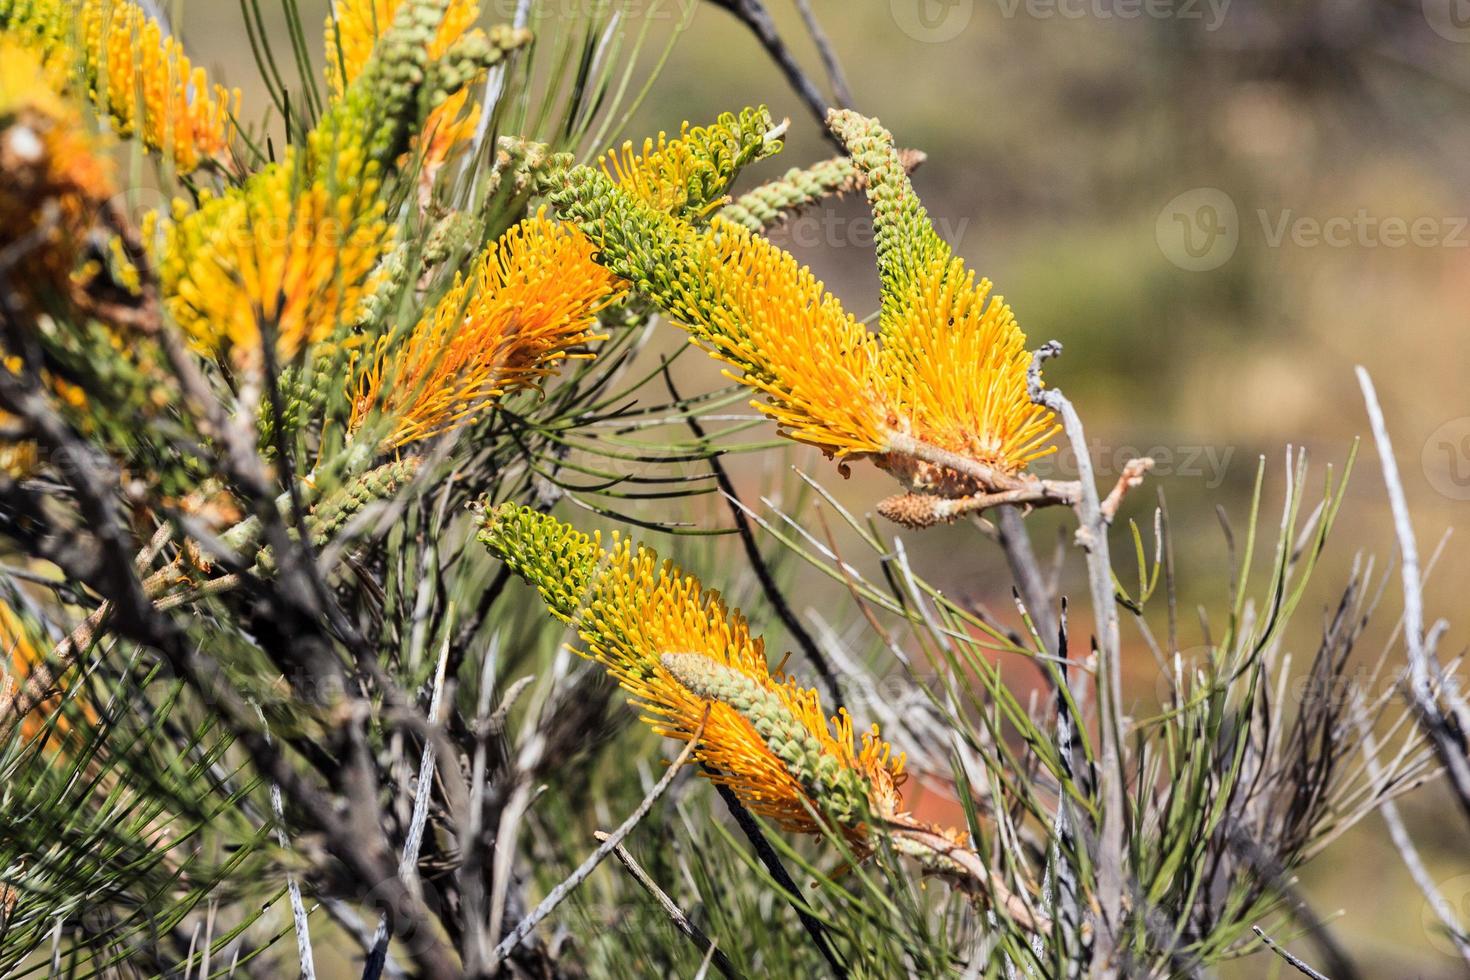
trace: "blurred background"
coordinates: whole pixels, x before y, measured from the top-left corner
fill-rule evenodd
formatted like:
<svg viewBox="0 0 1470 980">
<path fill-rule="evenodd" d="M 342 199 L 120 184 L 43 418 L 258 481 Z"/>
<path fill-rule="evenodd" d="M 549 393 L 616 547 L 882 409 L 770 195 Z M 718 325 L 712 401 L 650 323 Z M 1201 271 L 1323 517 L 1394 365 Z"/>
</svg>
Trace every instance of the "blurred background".
<svg viewBox="0 0 1470 980">
<path fill-rule="evenodd" d="M 1429 554 L 1470 506 L 1470 2 L 1439 0 L 810 0 L 850 83 L 853 107 L 880 118 L 903 144 L 929 154 L 914 181 L 939 229 L 1014 308 L 1033 345 L 1054 337 L 1067 349 L 1045 372 L 1080 408 L 1105 483 L 1131 455 L 1154 455 L 1158 470 L 1124 510 L 1147 528 L 1159 488 L 1168 501 L 1186 623 L 1180 645 L 1203 642 L 1192 609 L 1218 618 L 1228 599 L 1229 560 L 1217 510 L 1243 528 L 1258 464 L 1266 461 L 1264 509 L 1279 508 L 1288 445 L 1308 451 L 1314 482 L 1340 467 L 1368 426 L 1352 368 L 1366 364 L 1378 385 L 1424 552 Z M 635 86 L 673 40 L 664 67 L 619 139 L 653 134 L 760 102 L 792 120 L 784 153 L 743 178 L 748 185 L 836 152 L 750 30 L 717 4 L 695 0 L 613 0 L 629 39 L 648 29 Z M 1309 866 L 1302 892 L 1369 976 L 1457 977 L 1462 971 L 1374 816 Z M 1296 627 L 1299 661 L 1313 650 L 1321 617 L 1359 553 L 1392 574 L 1393 536 L 1376 453 L 1364 445 L 1338 527 Z M 877 308 L 870 216 L 859 195 L 811 210 L 774 233 L 861 316 Z M 903 537 L 920 574 L 1007 620 L 1010 584 L 998 550 L 974 527 Z M 1462 816 L 1431 787 L 1409 796 L 1404 809 L 1434 878 L 1463 917 L 1470 914 L 1470 855 Z M 194 3 L 173 18 L 196 60 L 264 106 L 236 5 Z M 749 504 L 790 484 L 789 463 L 811 473 L 859 513 L 892 490 L 888 479 L 860 466 L 846 482 L 813 453 L 731 457 L 728 467 Z M 1439 650 L 1452 660 L 1470 637 L 1459 613 L 1470 581 L 1470 554 L 1451 538 L 1425 593 L 1429 617 L 1457 618 Z M 822 62 L 793 0 L 766 0 L 777 28 L 808 75 L 830 95 Z M 1157 703 L 1157 667 L 1128 631 L 1130 684 L 1141 703 Z M 829 618 L 843 615 L 832 584 L 800 568 L 793 595 Z M 1371 658 L 1391 636 L 1402 601 L 1393 578 L 1362 654 Z M 553 30 L 596 0 L 543 0 L 530 21 L 537 32 Z M 686 393 L 724 383 L 711 363 L 692 356 L 680 360 Z M 1039 514 L 1030 521 L 1043 549 L 1057 532 L 1061 515 Z M 510 19 L 514 0 L 482 3 L 487 23 Z M 1237 975 L 1258 976 L 1282 964 L 1259 956 L 1241 964 Z M 325 3 L 300 3 L 307 25 L 321 25 Z M 677 348 L 683 334 L 667 330 L 654 338 L 659 351 Z M 1072 476 L 1065 455 L 1042 464 L 1049 475 Z M 1121 574 L 1132 575 L 1130 548 L 1114 546 Z M 1080 597 L 1081 568 L 1069 568 L 1064 587 Z M 751 619 L 779 635 L 756 603 Z M 728 512 L 712 502 L 709 519 L 728 523 Z"/>
</svg>

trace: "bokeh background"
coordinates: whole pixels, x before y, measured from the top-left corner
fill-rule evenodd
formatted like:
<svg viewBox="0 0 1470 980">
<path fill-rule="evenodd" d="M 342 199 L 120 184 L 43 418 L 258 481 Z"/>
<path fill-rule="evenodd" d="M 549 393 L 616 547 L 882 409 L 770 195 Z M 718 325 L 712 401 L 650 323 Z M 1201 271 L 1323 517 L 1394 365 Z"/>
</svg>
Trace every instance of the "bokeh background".
<svg viewBox="0 0 1470 980">
<path fill-rule="evenodd" d="M 1186 612 L 1200 606 L 1217 616 L 1227 600 L 1228 564 L 1216 508 L 1243 526 L 1259 460 L 1266 460 L 1266 508 L 1279 507 L 1287 446 L 1306 449 L 1317 481 L 1327 464 L 1339 467 L 1368 426 L 1352 368 L 1366 364 L 1378 384 L 1425 552 L 1470 511 L 1470 2 L 1448 0 L 810 0 L 849 79 L 855 109 L 880 117 L 902 143 L 929 154 L 914 180 L 941 232 L 1010 302 L 1032 341 L 1059 338 L 1067 351 L 1046 373 L 1081 408 L 1105 480 L 1132 454 L 1156 455 L 1160 468 L 1126 512 L 1147 523 L 1157 487 L 1168 499 Z M 760 102 L 792 120 L 785 153 L 746 178 L 750 183 L 836 152 L 754 37 L 724 9 L 700 0 L 613 0 L 629 39 L 649 29 L 639 57 L 648 71 L 672 39 L 665 66 L 620 138 L 643 136 Z M 1302 891 L 1370 976 L 1462 976 L 1375 816 L 1311 864 Z M 860 196 L 815 209 L 774 234 L 860 314 L 877 307 L 871 223 Z M 1375 450 L 1365 443 L 1338 527 L 1299 622 L 1292 649 L 1309 655 L 1324 610 L 1360 552 L 1388 571 L 1395 549 Z M 1010 584 L 997 550 L 972 528 L 905 537 L 921 573 L 1006 618 Z M 1433 875 L 1463 917 L 1470 915 L 1470 838 L 1459 811 L 1432 787 L 1410 796 L 1404 809 Z M 232 3 L 176 5 L 174 21 L 197 60 L 263 106 L 239 10 Z M 860 470 L 846 483 L 813 455 L 735 457 L 728 462 L 746 500 L 774 491 L 790 462 L 815 473 L 855 509 L 865 510 L 891 487 Z M 1426 591 L 1430 615 L 1452 619 L 1441 654 L 1459 656 L 1468 636 L 1460 612 L 1470 579 L 1470 554 L 1451 537 Z M 809 75 L 825 88 L 826 76 L 793 0 L 766 0 L 778 28 Z M 592 0 L 543 0 L 531 21 L 539 32 L 578 17 Z M 797 601 L 840 617 L 842 598 L 811 574 L 797 581 Z M 1153 659 L 1130 647 L 1128 683 L 1145 702 L 1158 689 Z M 1401 603 L 1392 581 L 1363 653 L 1389 641 Z M 683 378 L 692 390 L 722 383 L 715 367 L 683 358 Z M 1259 976 L 1281 964 L 1259 956 L 1241 964 L 1237 976 Z M 486 22 L 510 19 L 513 0 L 483 3 Z M 325 4 L 301 3 L 307 25 L 320 25 Z M 1042 513 L 1033 522 L 1044 539 L 1060 519 Z M 656 342 L 671 350 L 681 340 L 671 330 Z M 1065 458 L 1048 465 L 1068 476 Z"/>
</svg>

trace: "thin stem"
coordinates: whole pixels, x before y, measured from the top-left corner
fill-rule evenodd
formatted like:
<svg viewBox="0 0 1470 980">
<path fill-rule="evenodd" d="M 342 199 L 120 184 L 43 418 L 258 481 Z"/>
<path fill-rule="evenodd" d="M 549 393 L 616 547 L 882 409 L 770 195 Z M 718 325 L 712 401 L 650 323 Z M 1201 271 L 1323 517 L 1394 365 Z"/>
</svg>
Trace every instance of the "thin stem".
<svg viewBox="0 0 1470 980">
<path fill-rule="evenodd" d="M 1365 368 L 1359 366 L 1356 371 L 1378 449 L 1401 556 L 1401 577 L 1404 596 L 1404 636 L 1410 676 L 1409 699 L 1419 716 L 1420 722 L 1448 776 L 1462 810 L 1470 819 L 1470 766 L 1458 728 L 1446 718 L 1432 681 L 1440 672 L 1432 651 L 1425 642 L 1422 586 L 1417 544 L 1403 488 L 1383 414 L 1372 380 Z"/>
<path fill-rule="evenodd" d="M 759 826 L 732 790 L 721 784 L 715 783 L 716 790 L 776 884 L 786 893 L 788 901 L 814 943 L 837 977 L 846 977 L 848 972 L 839 959 L 824 925 L 800 904 L 800 890 L 765 837 Z"/>
<path fill-rule="evenodd" d="M 706 710 L 706 715 L 677 758 L 629 817 L 610 834 L 606 835 L 597 849 L 570 875 L 549 892 L 546 897 L 508 933 L 492 952 L 492 974 L 495 965 L 503 961 L 561 902 L 567 898 L 628 835 L 647 814 L 672 783 L 702 737 L 708 714 Z"/>
<path fill-rule="evenodd" d="M 1077 460 L 1079 495 L 1074 505 L 1080 525 L 1075 539 L 1085 552 L 1091 601 L 1094 612 L 1103 805 L 1098 840 L 1097 892 L 1102 922 L 1093 951 L 1092 969 L 1096 976 L 1117 976 L 1118 965 L 1114 961 L 1123 925 L 1124 863 L 1126 820 L 1121 722 L 1122 700 L 1119 624 L 1107 536 L 1109 517 L 1098 497 L 1092 462 L 1081 419 L 1073 406 L 1056 387 L 1043 388 L 1040 381 L 1040 364 L 1062 352 L 1060 343 L 1052 340 L 1035 352 L 1027 378 L 1032 401 L 1050 408 L 1059 417 Z"/>
<path fill-rule="evenodd" d="M 1269 948 L 1300 973 L 1315 980 L 1329 980 L 1329 978 L 1314 969 L 1297 957 L 1279 945 L 1258 926 L 1252 926 L 1253 930 Z"/>
<path fill-rule="evenodd" d="M 742 976 L 713 940 L 689 920 L 687 916 L 647 873 L 630 853 L 620 843 L 613 847 L 613 854 L 617 859 L 660 906 L 673 924 L 682 934 L 689 938 L 714 967 L 728 980 L 741 980 Z M 594 837 L 604 843 L 610 836 L 605 832 L 596 831 Z"/>
</svg>

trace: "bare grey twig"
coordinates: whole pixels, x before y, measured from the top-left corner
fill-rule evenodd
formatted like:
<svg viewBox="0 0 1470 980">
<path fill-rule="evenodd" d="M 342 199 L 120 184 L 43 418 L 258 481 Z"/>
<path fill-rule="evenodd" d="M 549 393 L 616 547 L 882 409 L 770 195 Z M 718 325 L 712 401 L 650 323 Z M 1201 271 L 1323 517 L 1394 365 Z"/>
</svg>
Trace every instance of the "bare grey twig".
<svg viewBox="0 0 1470 980">
<path fill-rule="evenodd" d="M 298 960 L 303 980 L 315 980 L 314 958 L 307 912 L 305 908 L 299 883 L 295 874 L 287 872 L 288 894 L 297 946 Z M 269 797 L 272 814 L 275 821 L 275 835 L 279 846 L 284 850 L 290 848 L 280 786 L 272 781 L 269 790 Z M 262 732 L 268 743 L 271 737 L 264 713 L 257 703 L 256 711 L 261 723 Z"/>
<path fill-rule="evenodd" d="M 1436 916 L 1444 926 L 1462 959 L 1470 965 L 1470 941 L 1451 904 L 1443 896 L 1428 869 L 1424 864 L 1392 798 L 1384 798 L 1378 808 L 1380 814 L 1407 870 Z M 1363 757 L 1371 779 L 1375 781 L 1380 780 L 1382 768 L 1378 762 L 1377 749 L 1371 728 L 1366 719 L 1359 717 L 1358 722 L 1359 730 L 1365 746 Z"/>
<path fill-rule="evenodd" d="M 842 143 L 826 127 L 826 116 L 829 105 L 827 99 L 798 63 L 778 31 L 770 14 L 762 0 L 708 0 L 714 5 L 726 10 L 740 21 L 752 32 L 786 78 L 793 89 L 812 113 L 825 136 L 842 150 Z"/>
<path fill-rule="evenodd" d="M 1123 922 L 1125 822 L 1123 771 L 1122 695 L 1119 624 L 1107 536 L 1110 516 L 1098 498 L 1091 457 L 1082 423 L 1073 405 L 1055 387 L 1043 388 L 1040 379 L 1041 364 L 1061 353 L 1061 343 L 1051 340 L 1035 352 L 1028 373 L 1028 388 L 1032 401 L 1045 406 L 1057 414 L 1077 460 L 1079 493 L 1075 506 L 1080 525 L 1075 538 L 1085 554 L 1096 635 L 1101 776 L 1104 806 L 1098 835 L 1098 895 L 1101 922 L 1093 948 L 1092 969 L 1095 976 L 1116 976 L 1119 968 L 1114 956 Z"/>
<path fill-rule="evenodd" d="M 742 976 L 723 952 L 719 950 L 717 944 L 700 930 L 647 873 L 630 853 L 620 844 L 616 844 L 612 853 L 628 871 L 639 885 L 656 901 L 678 930 L 687 937 L 700 949 L 706 951 L 709 963 L 725 977 L 736 980 Z M 606 842 L 610 836 L 605 832 L 597 831 L 593 835 L 600 842 Z"/>
<path fill-rule="evenodd" d="M 406 886 L 413 889 L 418 887 L 418 859 L 429 808 L 435 761 L 435 742 L 426 739 L 422 754 L 409 830 L 400 861 L 398 871 Z M 389 924 L 385 914 L 379 922 L 363 974 L 363 980 L 376 980 L 381 975 L 388 950 Z M 438 725 L 445 682 L 445 672 L 452 631 L 452 611 L 451 624 L 446 626 L 446 635 L 437 665 L 427 720 L 430 725 Z"/>
<path fill-rule="evenodd" d="M 495 948 L 491 957 L 492 968 L 506 958 L 566 897 L 572 893 L 621 842 L 651 810 L 659 798 L 666 792 L 702 737 L 708 714 L 707 710 L 705 717 L 687 742 L 679 755 L 630 816 L 611 833 L 606 835 L 597 849 L 565 879 L 551 890 L 541 902 L 511 930 Z"/>
<path fill-rule="evenodd" d="M 1060 656 L 1059 643 L 1060 635 L 1054 595 L 1042 573 L 1020 512 L 1016 507 L 1006 506 L 998 510 L 996 526 L 1002 550 L 1005 555 L 1022 602 L 1040 637 L 1046 653 Z"/>
<path fill-rule="evenodd" d="M 1315 980 L 1331 980 L 1323 974 L 1317 971 L 1278 944 L 1258 926 L 1252 926 L 1253 930 L 1266 946 L 1274 952 L 1300 973 Z"/>
<path fill-rule="evenodd" d="M 811 38 L 817 49 L 827 73 L 837 107 L 851 108 L 853 99 L 841 64 L 829 39 L 816 17 L 809 0 L 795 0 L 795 4 L 802 17 Z"/>
<path fill-rule="evenodd" d="M 1432 650 L 1426 645 L 1422 587 L 1418 550 L 1406 499 L 1383 414 L 1372 380 L 1365 368 L 1359 366 L 1356 370 L 1380 458 L 1401 557 L 1400 569 L 1404 596 L 1404 636 L 1409 669 L 1409 698 L 1419 717 L 1421 726 L 1433 745 L 1463 811 L 1470 819 L 1470 762 L 1467 758 L 1463 732 L 1447 718 L 1436 692 L 1436 680 L 1440 672 Z"/>
</svg>

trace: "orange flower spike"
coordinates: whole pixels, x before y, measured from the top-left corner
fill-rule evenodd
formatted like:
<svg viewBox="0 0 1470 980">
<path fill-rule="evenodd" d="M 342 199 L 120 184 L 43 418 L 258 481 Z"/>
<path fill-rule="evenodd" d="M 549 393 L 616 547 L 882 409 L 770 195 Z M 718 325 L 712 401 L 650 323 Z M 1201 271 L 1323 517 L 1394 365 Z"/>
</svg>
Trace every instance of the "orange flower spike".
<svg viewBox="0 0 1470 980">
<path fill-rule="evenodd" d="M 326 76 L 334 98 L 341 98 L 346 88 L 359 78 L 379 41 L 403 5 L 403 0 L 337 0 L 326 23 Z M 412 153 L 419 154 L 420 199 L 426 204 L 437 174 L 458 148 L 474 136 L 479 122 L 479 105 L 469 103 L 469 87 L 455 89 L 428 113 Z M 479 5 L 468 0 L 449 0 L 427 49 L 429 58 L 436 63 L 455 46 L 467 40 L 485 40 L 485 35 L 472 29 L 479 17 Z M 502 32 L 491 39 L 490 44 L 510 43 Z"/>
<path fill-rule="evenodd" d="M 240 91 L 210 83 L 205 70 L 193 66 L 176 38 L 164 36 L 161 26 L 133 2 L 108 3 L 103 0 L 86 0 L 79 9 L 77 31 L 86 53 L 87 69 L 100 103 L 104 104 L 120 136 L 137 135 L 146 147 L 164 153 L 182 174 L 191 172 L 207 161 L 225 156 L 233 130 L 231 115 L 239 111 Z"/>
<path fill-rule="evenodd" d="M 829 125 L 850 151 L 874 214 L 882 298 L 879 335 L 884 353 L 875 379 L 891 412 L 891 431 L 1011 475 L 1055 449 L 1045 444 L 1059 429 L 1050 411 L 1031 402 L 1026 384 L 1031 355 L 1013 313 L 1000 297 L 991 297 L 991 282 L 975 277 L 936 232 L 913 188 L 890 133 L 874 121 L 847 110 L 829 113 Z M 902 479 L 921 485 L 936 480 L 936 474 L 895 452 L 877 461 Z M 937 476 L 936 489 L 960 493 L 984 490 L 945 472 Z"/>
<path fill-rule="evenodd" d="M 327 340 L 341 325 L 352 322 L 372 288 L 374 270 L 392 239 L 392 230 L 383 219 L 385 205 L 375 197 L 379 183 L 374 164 L 364 163 L 359 147 L 337 147 L 334 173 L 316 177 L 298 167 L 295 151 L 219 197 L 206 198 L 197 212 L 187 213 L 178 205 L 174 222 L 167 227 L 159 270 L 167 309 L 199 351 L 213 356 L 229 351 L 242 367 L 258 366 L 261 323 L 273 324 L 281 361 L 291 360 L 306 346 Z"/>
<path fill-rule="evenodd" d="M 736 379 L 768 396 L 769 401 L 755 406 L 776 420 L 788 435 L 838 457 L 884 452 L 887 409 L 872 378 L 881 352 L 871 336 L 797 259 L 748 229 L 717 219 L 705 230 L 651 208 L 590 167 L 569 171 L 566 185 L 552 196 L 555 204 L 595 240 L 599 260 L 654 300 L 711 355 L 741 370 Z"/>
<path fill-rule="evenodd" d="M 480 539 L 541 594 L 552 613 L 575 627 L 585 644 L 584 655 L 604 665 L 643 713 L 643 719 L 659 734 L 688 742 L 710 711 L 696 756 L 712 779 L 730 788 L 752 810 L 792 831 L 815 832 L 828 820 L 859 843 L 866 839 L 870 820 L 903 819 L 897 787 L 902 780 L 902 759 L 895 760 L 875 728 L 858 740 L 845 710 L 830 718 L 823 711 L 819 695 L 788 678 L 770 675 L 762 639 L 752 636 L 741 613 L 726 608 L 718 595 L 650 550 L 615 537 L 611 551 L 603 551 L 600 542 L 534 510 L 507 505 L 486 514 Z"/>
<path fill-rule="evenodd" d="M 540 213 L 510 229 L 481 253 L 467 279 L 462 276 L 405 338 L 380 337 L 371 364 L 358 381 L 349 428 L 355 433 L 374 413 L 395 420 L 382 448 L 398 447 L 437 435 L 473 419 L 506 393 L 538 386 L 565 358 L 591 356 L 578 351 L 584 345 L 607 338 L 593 332 L 597 314 L 622 296 L 626 286 L 592 260 L 592 244 L 574 228 L 550 220 Z"/>
<path fill-rule="evenodd" d="M 1031 402 L 1026 380 L 1031 358 L 1012 312 L 983 279 L 977 283 L 938 235 L 909 183 L 904 161 L 885 129 L 848 111 L 831 115 L 832 128 L 845 142 L 874 212 L 882 296 L 879 334 L 871 336 L 803 266 L 757 233 L 717 217 L 702 228 L 689 215 L 671 214 L 658 191 L 679 172 L 663 141 L 646 152 L 639 168 L 616 157 L 599 172 L 589 166 L 571 169 L 550 196 L 556 207 L 596 241 L 599 261 L 631 282 L 713 355 L 739 369 L 735 379 L 768 397 L 759 408 L 778 422 L 784 433 L 838 458 L 867 456 L 910 487 L 943 497 L 963 497 L 1015 482 L 1028 463 L 1054 450 L 1047 442 L 1058 429 L 1050 411 Z"/>
</svg>

